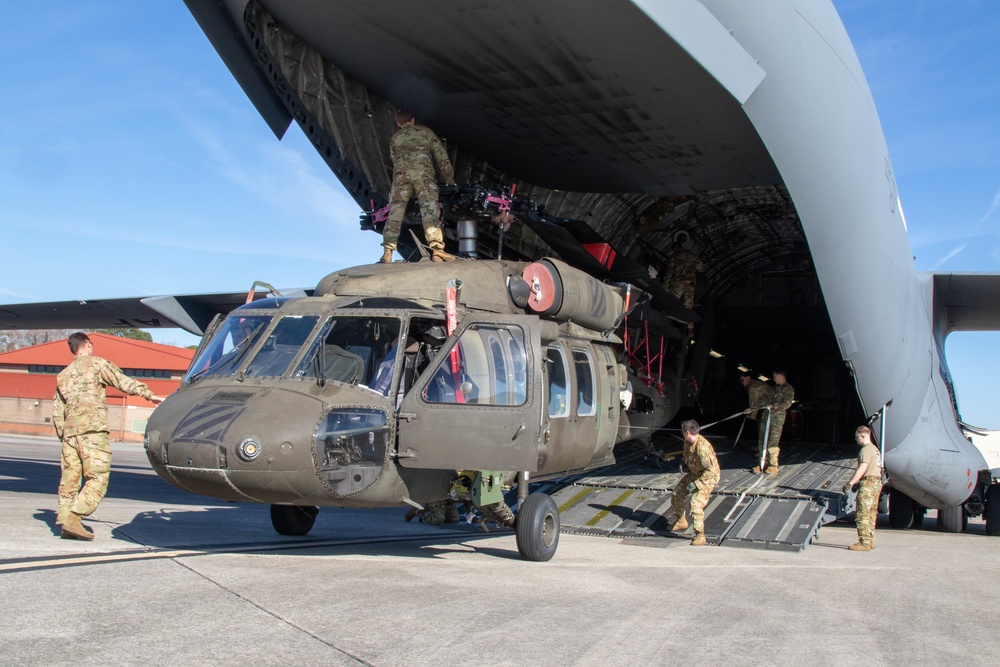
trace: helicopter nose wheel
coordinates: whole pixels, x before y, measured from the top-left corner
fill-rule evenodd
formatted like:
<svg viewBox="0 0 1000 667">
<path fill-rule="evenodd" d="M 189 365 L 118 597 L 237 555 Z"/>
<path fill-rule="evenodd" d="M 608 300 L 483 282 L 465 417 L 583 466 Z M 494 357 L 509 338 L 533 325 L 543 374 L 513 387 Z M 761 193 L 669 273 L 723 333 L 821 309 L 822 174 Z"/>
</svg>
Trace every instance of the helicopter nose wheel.
<svg viewBox="0 0 1000 667">
<path fill-rule="evenodd" d="M 515 529 L 518 550 L 522 558 L 526 560 L 541 562 L 550 560 L 557 550 L 560 528 L 560 519 L 556 503 L 549 495 L 542 493 L 530 494 L 521 505 L 516 518 Z"/>
<path fill-rule="evenodd" d="M 280 535 L 295 536 L 307 535 L 313 526 L 319 511 L 318 507 L 310 506 L 270 505 L 270 512 L 271 521 L 274 528 Z"/>
</svg>

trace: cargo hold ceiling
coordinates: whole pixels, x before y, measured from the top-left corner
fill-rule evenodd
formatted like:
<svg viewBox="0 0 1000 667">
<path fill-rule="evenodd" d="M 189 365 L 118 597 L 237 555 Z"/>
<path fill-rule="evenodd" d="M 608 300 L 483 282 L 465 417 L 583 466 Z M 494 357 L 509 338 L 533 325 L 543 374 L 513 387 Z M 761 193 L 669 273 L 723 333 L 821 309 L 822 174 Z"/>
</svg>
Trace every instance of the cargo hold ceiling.
<svg viewBox="0 0 1000 667">
<path fill-rule="evenodd" d="M 419 117 L 450 142 L 489 160 L 493 166 L 542 187 L 585 192 L 640 192 L 657 196 L 780 183 L 777 170 L 737 100 L 665 32 L 629 1 L 580 3 L 573 0 L 495 3 L 475 1 L 444 5 L 415 2 L 392 2 L 301 0 L 295 3 L 262 0 L 260 4 L 280 23 L 345 73 L 394 106 L 413 106 Z"/>
</svg>

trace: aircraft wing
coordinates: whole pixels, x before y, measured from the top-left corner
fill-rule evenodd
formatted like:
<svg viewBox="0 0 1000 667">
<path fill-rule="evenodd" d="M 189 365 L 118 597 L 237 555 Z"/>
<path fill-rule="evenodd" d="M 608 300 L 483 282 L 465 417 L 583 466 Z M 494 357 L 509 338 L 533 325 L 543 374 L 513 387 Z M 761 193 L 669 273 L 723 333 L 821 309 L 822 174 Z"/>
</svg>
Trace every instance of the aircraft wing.
<svg viewBox="0 0 1000 667">
<path fill-rule="evenodd" d="M 127 327 L 144 328 L 180 328 L 195 335 L 203 335 L 206 328 L 216 314 L 226 314 L 246 302 L 247 292 L 229 293 L 141 297 L 0 305 L 0 329 L 22 329 L 77 328 L 86 329 Z"/>
<path fill-rule="evenodd" d="M 997 306 L 1000 301 L 1000 274 L 972 273 L 934 273 L 933 278 L 934 310 L 937 323 L 944 323 L 947 332 L 958 331 L 1000 331 L 1000 310 Z"/>
</svg>

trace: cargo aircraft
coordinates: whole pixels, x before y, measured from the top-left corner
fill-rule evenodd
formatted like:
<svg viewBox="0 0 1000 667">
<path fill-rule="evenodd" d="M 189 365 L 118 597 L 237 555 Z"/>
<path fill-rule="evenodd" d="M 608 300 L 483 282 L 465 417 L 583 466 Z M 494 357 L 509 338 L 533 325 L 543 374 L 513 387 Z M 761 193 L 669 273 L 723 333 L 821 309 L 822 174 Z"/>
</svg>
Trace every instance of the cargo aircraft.
<svg viewBox="0 0 1000 667">
<path fill-rule="evenodd" d="M 724 414 L 746 398 L 736 391 L 736 360 L 761 371 L 780 363 L 795 382 L 808 439 L 843 442 L 858 423 L 871 423 L 884 452 L 891 524 L 904 528 L 934 507 L 945 530 L 962 531 L 967 517 L 985 513 L 988 533 L 1000 532 L 1000 470 L 991 470 L 965 434 L 943 352 L 950 331 L 1000 330 L 999 276 L 917 272 L 880 122 L 856 54 L 830 0 L 641 0 L 441 3 L 350 0 L 185 0 L 192 14 L 264 120 L 279 138 L 295 120 L 359 206 L 363 227 L 379 231 L 392 182 L 388 147 L 397 108 L 408 107 L 445 141 L 459 185 L 441 192 L 450 263 L 426 262 L 417 215 L 408 217 L 399 250 L 407 261 L 337 270 L 303 293 L 243 301 L 231 293 L 0 306 L 0 327 L 91 326 L 177 326 L 206 335 L 182 387 L 154 412 L 146 433 L 146 453 L 159 475 L 177 486 L 212 497 L 269 503 L 279 533 L 307 533 L 320 506 L 420 505 L 448 494 L 459 470 L 474 471 L 476 504 L 495 500 L 504 484 L 517 481 L 517 544 L 523 558 L 547 561 L 558 545 L 559 516 L 551 497 L 527 491 L 532 478 L 610 463 L 615 443 L 648 437 L 695 397 L 705 414 Z M 698 253 L 705 266 L 697 285 L 695 315 L 664 291 L 658 280 L 679 245 Z"/>
</svg>

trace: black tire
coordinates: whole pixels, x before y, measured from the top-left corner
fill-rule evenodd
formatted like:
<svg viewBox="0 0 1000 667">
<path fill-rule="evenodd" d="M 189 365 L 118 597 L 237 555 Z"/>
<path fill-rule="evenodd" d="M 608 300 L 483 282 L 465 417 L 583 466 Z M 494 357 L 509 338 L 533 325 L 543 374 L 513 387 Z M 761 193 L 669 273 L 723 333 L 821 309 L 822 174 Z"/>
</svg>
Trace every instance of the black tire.
<svg viewBox="0 0 1000 667">
<path fill-rule="evenodd" d="M 959 533 L 963 531 L 967 524 L 967 518 L 965 514 L 963 505 L 938 510 L 937 525 L 938 531 L 953 533 Z"/>
<path fill-rule="evenodd" d="M 528 496 L 517 513 L 515 528 L 518 551 L 523 559 L 531 561 L 542 562 L 550 560 L 555 553 L 558 545 L 560 526 L 560 519 L 556 503 L 549 495 L 542 493 L 535 493 Z"/>
<path fill-rule="evenodd" d="M 902 492 L 896 489 L 890 489 L 889 494 L 889 523 L 892 528 L 897 529 L 905 529 L 910 527 L 913 522 L 914 512 L 914 503 L 912 499 Z"/>
<path fill-rule="evenodd" d="M 988 487 L 986 494 L 986 507 L 984 515 L 985 519 L 985 531 L 987 535 L 994 536 L 1000 536 L 1000 484 L 995 484 Z"/>
<path fill-rule="evenodd" d="M 888 514 L 890 510 L 889 509 L 889 493 L 890 489 L 886 488 L 880 494 L 879 499 L 877 505 L 877 514 Z"/>
<path fill-rule="evenodd" d="M 274 528 L 280 535 L 295 536 L 302 536 L 309 533 L 314 524 L 319 511 L 318 507 L 310 506 L 270 505 L 270 512 L 271 521 Z"/>
</svg>

